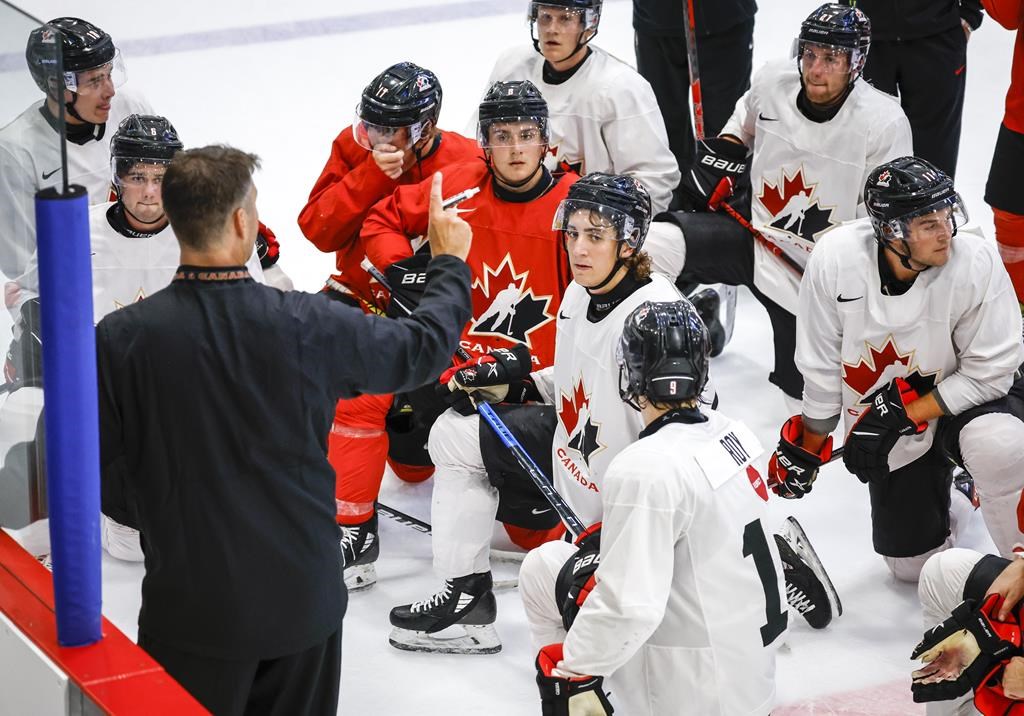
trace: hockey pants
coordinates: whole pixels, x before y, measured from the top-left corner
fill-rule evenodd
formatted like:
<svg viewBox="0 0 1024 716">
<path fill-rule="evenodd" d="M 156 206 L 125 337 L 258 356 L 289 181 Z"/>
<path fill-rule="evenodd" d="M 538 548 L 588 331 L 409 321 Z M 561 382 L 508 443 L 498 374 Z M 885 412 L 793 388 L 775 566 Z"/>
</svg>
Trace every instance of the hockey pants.
<svg viewBox="0 0 1024 716">
<path fill-rule="evenodd" d="M 456 577 L 490 571 L 490 544 L 499 502 L 499 491 L 489 480 L 480 447 L 478 415 L 462 416 L 449 409 L 439 417 L 431 429 L 428 445 L 430 456 L 435 468 L 431 515 L 434 568 L 443 578 Z M 562 533 L 561 525 L 552 530 L 526 530 L 506 524 L 508 535 L 519 546 L 530 549 Z"/>
</svg>

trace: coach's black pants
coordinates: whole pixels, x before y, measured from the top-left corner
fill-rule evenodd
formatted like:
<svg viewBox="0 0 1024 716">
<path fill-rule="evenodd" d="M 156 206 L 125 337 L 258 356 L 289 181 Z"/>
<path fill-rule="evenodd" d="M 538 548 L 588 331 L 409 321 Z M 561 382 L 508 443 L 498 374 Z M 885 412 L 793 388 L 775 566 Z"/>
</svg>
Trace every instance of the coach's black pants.
<svg viewBox="0 0 1024 716">
<path fill-rule="evenodd" d="M 961 122 L 966 82 L 966 53 L 967 41 L 963 28 L 958 26 L 945 32 L 924 38 L 902 41 L 872 41 L 863 76 L 878 89 L 898 96 L 912 127 L 914 154 L 933 163 L 953 178 L 955 174 L 961 130 Z"/>
<path fill-rule="evenodd" d="M 670 148 L 682 170 L 689 168 L 694 156 L 694 131 L 690 120 L 689 67 L 685 38 L 654 36 L 637 31 L 635 35 L 635 51 L 638 71 L 652 86 L 666 124 Z M 706 136 L 716 136 L 732 114 L 737 101 L 750 86 L 754 22 L 752 18 L 721 33 L 698 38 L 698 58 Z"/>
<path fill-rule="evenodd" d="M 338 630 L 325 641 L 304 651 L 272 659 L 229 660 L 198 655 L 161 643 L 140 632 L 138 644 L 205 707 L 216 716 L 226 715 L 257 714 L 271 716 L 335 716 L 338 711 L 340 678 L 342 629 Z"/>
</svg>

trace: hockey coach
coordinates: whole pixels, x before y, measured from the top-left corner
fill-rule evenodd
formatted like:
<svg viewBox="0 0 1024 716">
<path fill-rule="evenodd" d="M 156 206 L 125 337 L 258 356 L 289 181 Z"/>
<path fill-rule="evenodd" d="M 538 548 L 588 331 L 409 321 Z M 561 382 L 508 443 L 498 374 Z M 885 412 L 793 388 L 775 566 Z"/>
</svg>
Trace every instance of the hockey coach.
<svg viewBox="0 0 1024 716">
<path fill-rule="evenodd" d="M 138 643 L 209 710 L 218 714 L 264 713 L 337 714 L 343 616 L 347 601 L 340 564 L 339 532 L 335 519 L 334 472 L 325 453 L 336 400 L 366 393 L 402 392 L 425 384 L 444 369 L 471 314 L 469 270 L 464 262 L 473 236 L 469 225 L 441 207 L 441 176 L 434 176 L 429 235 L 432 254 L 426 292 L 410 319 L 380 319 L 319 295 L 282 291 L 253 282 L 244 266 L 257 237 L 256 189 L 252 175 L 260 163 L 256 156 L 221 145 L 178 152 L 163 179 L 163 202 L 181 250 L 181 264 L 170 286 L 103 319 L 97 327 L 102 475 L 107 486 L 123 481 L 141 534 L 145 561 Z"/>
</svg>

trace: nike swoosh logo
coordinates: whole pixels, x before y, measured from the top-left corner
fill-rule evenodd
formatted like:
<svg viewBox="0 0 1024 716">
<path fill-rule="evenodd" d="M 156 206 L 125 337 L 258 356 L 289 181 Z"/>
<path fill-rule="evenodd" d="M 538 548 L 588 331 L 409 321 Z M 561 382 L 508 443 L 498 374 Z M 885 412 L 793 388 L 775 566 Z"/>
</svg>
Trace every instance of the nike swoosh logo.
<svg viewBox="0 0 1024 716">
<path fill-rule="evenodd" d="M 859 300 L 864 296 L 848 298 L 844 297 L 840 294 L 837 298 L 837 302 L 849 302 Z"/>
<path fill-rule="evenodd" d="M 534 515 L 540 515 L 545 513 L 551 511 L 552 508 L 548 508 L 539 510 L 535 508 L 530 511 Z"/>
<path fill-rule="evenodd" d="M 960 76 L 963 72 L 965 69 L 966 65 L 964 64 L 959 67 L 955 72 L 955 76 Z"/>
<path fill-rule="evenodd" d="M 562 320 L 568 320 L 571 318 L 570 317 L 566 315 L 560 310 L 558 314 L 558 318 Z"/>
<path fill-rule="evenodd" d="M 52 176 L 56 173 L 60 171 L 61 171 L 61 167 L 58 167 L 58 168 L 50 172 L 44 173 L 42 175 L 42 179 L 45 180 L 49 179 Z"/>
<path fill-rule="evenodd" d="M 771 118 L 767 117 L 761 113 L 759 112 L 758 118 L 763 121 L 778 121 L 778 118 Z"/>
</svg>

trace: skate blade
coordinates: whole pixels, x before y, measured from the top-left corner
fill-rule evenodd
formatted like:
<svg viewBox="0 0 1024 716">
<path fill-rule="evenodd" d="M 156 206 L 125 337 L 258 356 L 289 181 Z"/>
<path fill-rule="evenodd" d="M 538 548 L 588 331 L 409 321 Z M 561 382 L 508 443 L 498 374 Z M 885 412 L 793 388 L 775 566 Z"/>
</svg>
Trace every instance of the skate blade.
<svg viewBox="0 0 1024 716">
<path fill-rule="evenodd" d="M 418 652 L 452 654 L 491 654 L 501 652 L 502 645 L 493 624 L 486 625 L 455 625 L 439 632 L 430 634 L 420 631 L 413 631 L 395 627 L 389 636 L 389 643 L 394 647 L 401 650 Z"/>
<path fill-rule="evenodd" d="M 374 563 L 359 565 L 354 565 L 345 569 L 343 573 L 345 585 L 349 592 L 356 592 L 365 590 L 373 586 L 377 582 L 377 577 Z"/>
<path fill-rule="evenodd" d="M 838 594 L 824 566 L 799 523 L 795 517 L 789 516 L 785 523 L 785 530 L 793 537 L 789 541 L 794 550 L 805 560 L 812 571 L 824 585 L 834 618 L 842 615 L 842 605 Z"/>
</svg>

